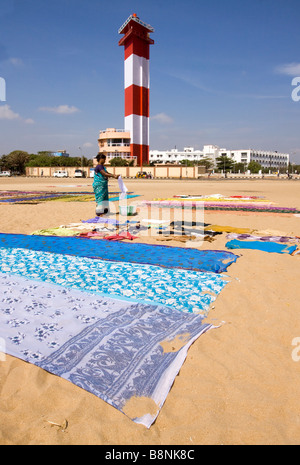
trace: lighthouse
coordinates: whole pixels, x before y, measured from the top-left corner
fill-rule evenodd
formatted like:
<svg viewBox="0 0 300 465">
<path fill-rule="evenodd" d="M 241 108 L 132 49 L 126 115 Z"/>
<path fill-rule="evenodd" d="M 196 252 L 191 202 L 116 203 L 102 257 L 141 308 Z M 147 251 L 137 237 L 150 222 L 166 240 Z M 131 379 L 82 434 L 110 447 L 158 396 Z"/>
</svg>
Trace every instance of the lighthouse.
<svg viewBox="0 0 300 465">
<path fill-rule="evenodd" d="M 150 33 L 155 31 L 152 27 L 139 19 L 136 14 L 132 14 L 121 27 L 118 32 L 124 35 L 119 42 L 119 46 L 124 46 L 124 78 L 125 100 L 125 122 L 124 126 L 125 130 L 130 132 L 130 147 L 131 157 L 136 157 L 138 166 L 149 162 L 149 62 L 149 53 L 150 45 L 155 42 L 150 38 Z"/>
</svg>

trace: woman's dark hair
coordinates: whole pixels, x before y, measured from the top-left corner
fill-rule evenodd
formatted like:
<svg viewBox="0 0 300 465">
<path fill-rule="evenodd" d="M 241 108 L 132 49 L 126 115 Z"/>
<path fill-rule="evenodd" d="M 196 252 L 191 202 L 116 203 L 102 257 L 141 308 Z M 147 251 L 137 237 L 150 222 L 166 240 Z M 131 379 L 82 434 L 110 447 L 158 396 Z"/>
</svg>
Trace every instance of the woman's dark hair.
<svg viewBox="0 0 300 465">
<path fill-rule="evenodd" d="M 106 160 L 106 155 L 102 153 L 98 153 L 98 155 L 96 157 L 97 161 L 99 162 L 101 159 Z"/>
</svg>

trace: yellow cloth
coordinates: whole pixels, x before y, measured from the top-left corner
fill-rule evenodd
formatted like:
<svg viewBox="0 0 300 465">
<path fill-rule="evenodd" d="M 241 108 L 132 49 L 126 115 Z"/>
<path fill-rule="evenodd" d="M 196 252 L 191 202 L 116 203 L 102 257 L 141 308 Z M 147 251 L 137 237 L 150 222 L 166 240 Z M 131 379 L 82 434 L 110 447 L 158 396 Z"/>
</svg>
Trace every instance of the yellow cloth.
<svg viewBox="0 0 300 465">
<path fill-rule="evenodd" d="M 251 234 L 253 231 L 253 229 L 245 228 L 240 228 L 228 226 L 211 225 L 204 228 L 204 230 L 208 230 L 218 232 L 236 233 L 239 234 Z"/>
<path fill-rule="evenodd" d="M 35 231 L 30 235 L 34 235 L 59 236 L 75 236 L 79 234 L 78 231 L 75 231 L 71 229 L 65 228 L 50 228 L 48 229 L 44 229 L 36 231 Z"/>
</svg>

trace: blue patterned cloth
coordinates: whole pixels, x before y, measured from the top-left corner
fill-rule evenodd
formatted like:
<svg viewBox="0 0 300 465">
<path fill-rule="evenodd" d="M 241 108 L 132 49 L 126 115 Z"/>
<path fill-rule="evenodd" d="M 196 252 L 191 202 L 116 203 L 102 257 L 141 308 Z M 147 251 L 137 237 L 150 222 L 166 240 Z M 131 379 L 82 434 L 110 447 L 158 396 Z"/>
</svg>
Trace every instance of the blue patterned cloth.
<svg viewBox="0 0 300 465">
<path fill-rule="evenodd" d="M 226 285 L 228 281 L 226 276 L 214 273 L 205 273 L 173 268 L 168 268 L 124 262 L 116 262 L 90 259 L 85 257 L 77 257 L 52 253 L 41 252 L 33 250 L 12 248 L 14 249 L 0 248 L 0 272 L 23 276 L 34 280 L 57 284 L 69 288 L 82 290 L 125 300 L 167 306 L 181 311 L 207 314 L 211 304 Z"/>
<path fill-rule="evenodd" d="M 142 424 L 149 428 L 155 420 L 184 361 L 189 347 L 200 335 L 213 327 L 203 323 L 203 316 L 183 313 L 166 307 L 125 302 L 51 284 L 37 282 L 23 277 L 0 273 L 0 337 L 5 343 L 7 353 L 38 366 L 53 374 L 63 378 L 99 397 L 125 414 L 134 421 Z M 148 399 L 153 404 L 151 409 L 148 404 L 143 406 L 143 410 L 128 411 L 127 405 L 133 399 Z M 176 346 L 175 340 L 182 343 Z"/>
<path fill-rule="evenodd" d="M 11 248 L 26 248 L 32 250 L 57 253 L 97 259 L 153 265 L 171 268 L 180 268 L 189 270 L 219 273 L 225 272 L 230 265 L 236 261 L 238 257 L 231 252 L 218 250 L 198 250 L 193 248 L 175 247 L 137 243 L 133 243 L 102 241 L 92 241 L 84 238 L 72 237 L 31 236 L 14 234 L 0 234 L 0 247 Z"/>
<path fill-rule="evenodd" d="M 273 242 L 255 241 L 243 241 L 234 239 L 226 243 L 226 247 L 232 249 L 250 249 L 259 250 L 271 253 L 291 254 L 297 249 L 297 245 L 290 245 L 277 243 Z"/>
</svg>

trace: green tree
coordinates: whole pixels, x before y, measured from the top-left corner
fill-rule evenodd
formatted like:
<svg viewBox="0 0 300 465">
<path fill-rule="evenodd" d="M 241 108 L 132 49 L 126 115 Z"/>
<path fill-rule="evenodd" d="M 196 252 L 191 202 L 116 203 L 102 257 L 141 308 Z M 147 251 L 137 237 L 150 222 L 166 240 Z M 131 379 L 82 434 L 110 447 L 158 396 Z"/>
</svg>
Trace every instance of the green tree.
<svg viewBox="0 0 300 465">
<path fill-rule="evenodd" d="M 261 165 L 258 162 L 252 161 L 251 160 L 247 167 L 248 170 L 250 170 L 250 172 L 255 174 L 259 173 L 260 169 L 261 171 L 262 169 Z"/>
<path fill-rule="evenodd" d="M 205 167 L 207 170 L 213 167 L 213 163 L 211 159 L 207 157 L 204 157 L 203 159 L 196 163 L 200 166 L 205 166 Z"/>
<path fill-rule="evenodd" d="M 234 163 L 233 170 L 236 173 L 241 172 L 245 172 L 246 166 L 246 164 L 245 163 L 237 162 L 239 163 Z"/>
<path fill-rule="evenodd" d="M 30 156 L 27 152 L 19 150 L 14 150 L 16 151 L 11 152 L 7 155 L 5 159 L 5 163 L 7 164 L 7 168 L 13 172 L 17 172 L 21 174 L 25 174 L 25 168 L 26 164 L 28 161 Z"/>
<path fill-rule="evenodd" d="M 221 170 L 226 172 L 232 170 L 234 163 L 232 159 L 224 155 L 224 156 L 217 157 L 216 160 L 217 168 Z"/>
<path fill-rule="evenodd" d="M 188 167 L 192 167 L 194 166 L 194 162 L 190 160 L 186 159 L 183 160 L 182 161 L 181 159 L 180 164 Z"/>
<path fill-rule="evenodd" d="M 128 166 L 128 163 L 126 159 L 119 157 L 115 157 L 110 160 L 110 165 L 113 166 L 120 166 L 118 167 L 124 166 Z"/>
</svg>

